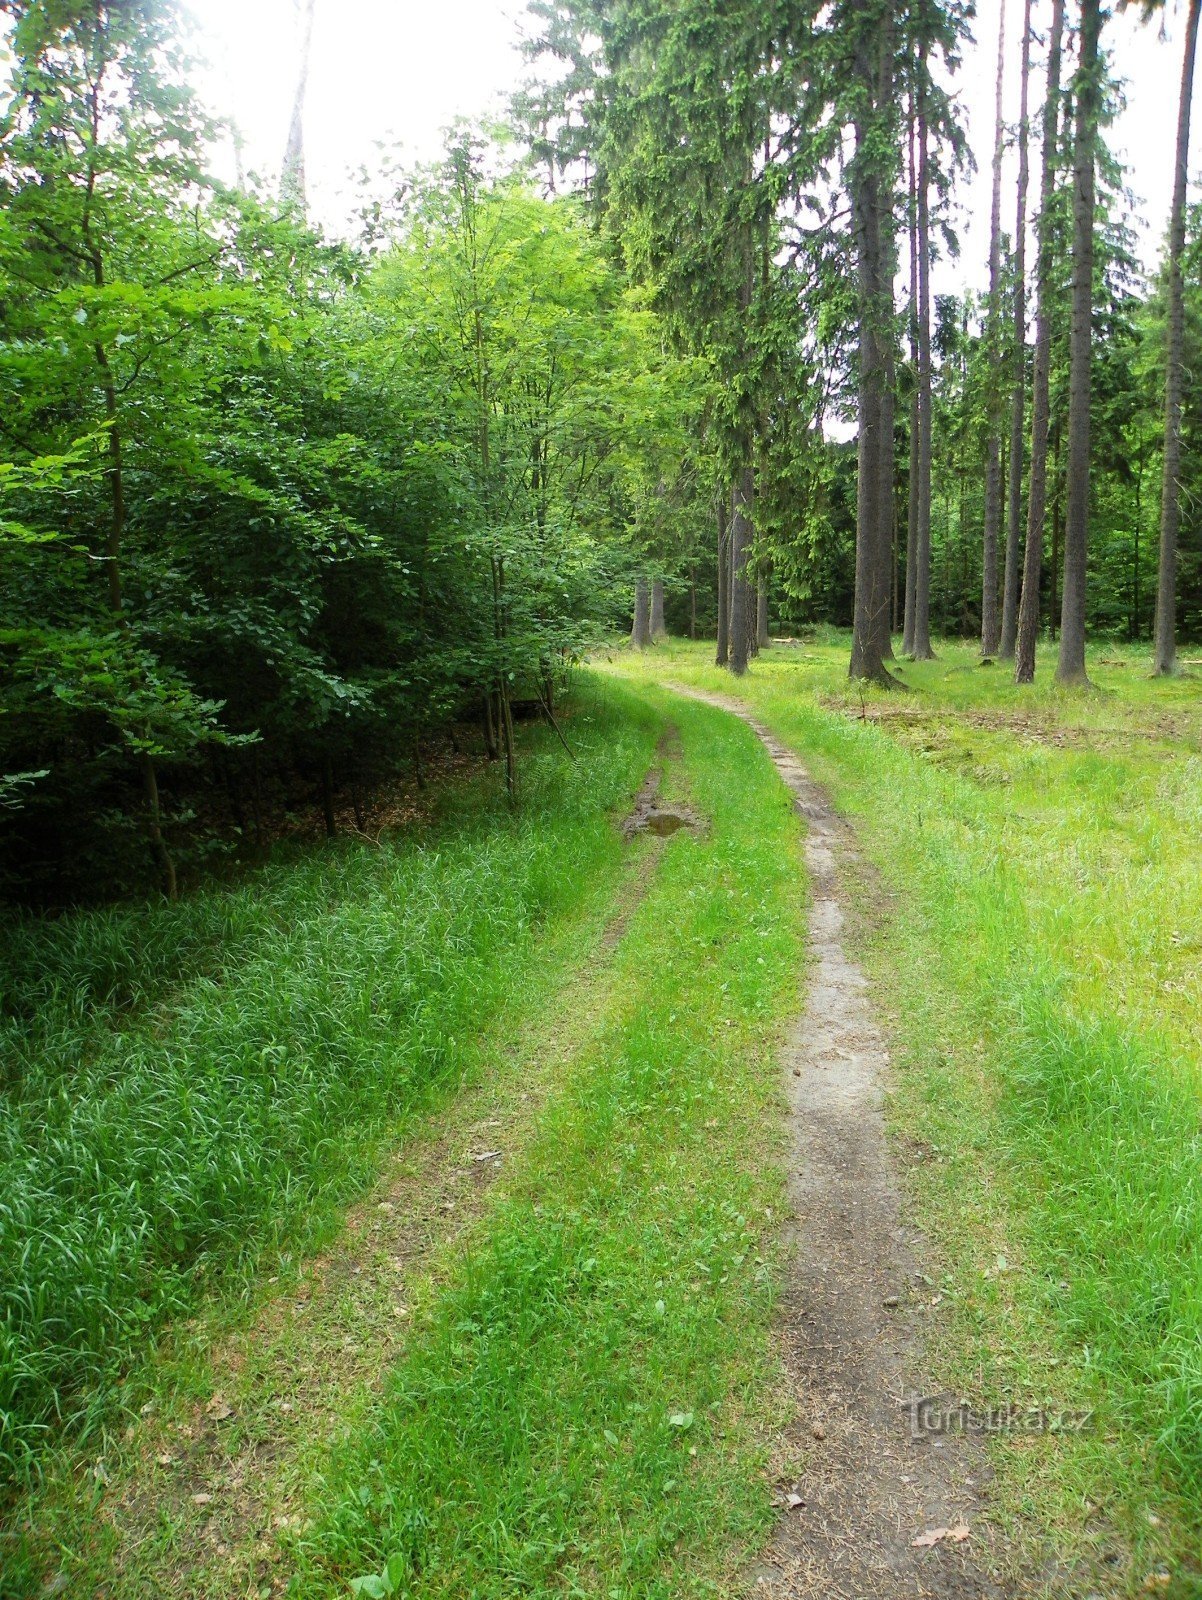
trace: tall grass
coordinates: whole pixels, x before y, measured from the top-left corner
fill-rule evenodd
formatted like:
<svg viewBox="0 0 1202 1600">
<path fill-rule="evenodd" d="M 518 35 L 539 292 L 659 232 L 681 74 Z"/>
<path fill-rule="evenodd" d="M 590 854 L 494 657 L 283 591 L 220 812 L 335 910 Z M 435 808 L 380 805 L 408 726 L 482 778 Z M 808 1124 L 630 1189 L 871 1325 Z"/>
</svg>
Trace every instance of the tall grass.
<svg viewBox="0 0 1202 1600">
<path fill-rule="evenodd" d="M 124 1369 L 166 1319 L 185 1310 L 213 1275 L 246 1266 L 263 1247 L 301 1241 L 315 1218 L 370 1177 L 379 1134 L 434 1085 L 471 1067 L 478 1031 L 522 981 L 542 920 L 574 905 L 614 870 L 620 846 L 607 814 L 637 786 L 654 746 L 654 720 L 624 693 L 587 694 L 572 727 L 577 764 L 539 734 L 523 762 L 523 806 L 510 816 L 491 776 L 446 799 L 441 823 L 421 836 L 311 850 L 236 887 L 198 894 L 177 905 L 89 912 L 52 921 L 24 917 L 4 924 L 0 1033 L 0 1470 L 18 1478 L 36 1470 L 39 1447 L 63 1422 L 85 1429 L 104 1418 Z"/>
</svg>

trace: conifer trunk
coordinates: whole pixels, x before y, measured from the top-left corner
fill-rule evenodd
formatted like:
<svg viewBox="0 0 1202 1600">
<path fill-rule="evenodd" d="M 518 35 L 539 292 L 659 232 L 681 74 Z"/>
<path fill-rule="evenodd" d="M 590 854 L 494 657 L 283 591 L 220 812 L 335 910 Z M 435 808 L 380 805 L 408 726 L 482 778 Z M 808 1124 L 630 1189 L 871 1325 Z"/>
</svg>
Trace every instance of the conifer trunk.
<svg viewBox="0 0 1202 1600">
<path fill-rule="evenodd" d="M 1061 63 L 1066 0 L 1053 0 L 1047 71 L 1047 84 L 1042 123 L 1041 179 L 1036 280 L 1036 331 L 1033 370 L 1031 456 L 1023 571 L 1016 644 L 1015 681 L 1020 684 L 1034 681 L 1036 643 L 1039 623 L 1039 596 L 1046 511 L 1050 404 L 1052 230 Z"/>
<path fill-rule="evenodd" d="M 1029 176 L 1029 94 L 1032 0 L 1025 0 L 1021 60 L 1020 115 L 1018 133 L 1018 178 L 1014 257 L 1012 385 L 1010 420 L 1009 473 L 1006 538 L 1003 581 L 1000 659 L 1013 660 L 1016 646 L 1025 417 L 1026 350 L 1026 215 Z"/>
<path fill-rule="evenodd" d="M 1181 453 L 1184 326 L 1183 264 L 1192 90 L 1201 0 L 1189 0 L 1179 105 L 1168 264 L 1168 300 L 1163 467 L 1154 665 L 1154 675 L 1171 675 L 1176 669 L 1176 585 Z"/>
<path fill-rule="evenodd" d="M 724 492 L 718 497 L 717 512 L 717 543 L 718 561 L 717 584 L 717 632 L 716 665 L 723 667 L 727 666 L 729 657 L 729 618 L 730 614 L 729 581 L 730 564 L 729 555 L 730 534 L 727 497 Z"/>
<path fill-rule="evenodd" d="M 988 269 L 989 277 L 986 336 L 988 394 L 983 539 L 981 652 L 984 657 L 996 656 L 1000 642 L 999 577 L 999 549 L 1002 514 L 1002 472 L 1001 463 L 1003 396 L 1003 376 L 1000 332 L 1001 316 L 1001 187 L 1004 144 L 1003 98 L 1006 18 L 1006 0 L 1000 0 L 995 90 L 995 131 L 992 162 L 992 180 Z"/>
<path fill-rule="evenodd" d="M 633 623 L 630 638 L 631 647 L 642 650 L 648 648 L 651 643 L 650 610 L 650 592 L 647 578 L 641 574 L 637 579 Z"/>
<path fill-rule="evenodd" d="M 857 533 L 851 677 L 886 684 L 895 683 L 884 664 L 889 648 L 890 563 L 892 542 L 893 473 L 893 200 L 891 176 L 883 151 L 892 144 L 882 134 L 891 117 L 893 93 L 893 37 L 891 9 L 865 5 L 859 25 L 855 64 L 864 104 L 855 124 L 855 153 L 851 185 L 853 229 L 856 239 L 859 317 Z"/>
<path fill-rule="evenodd" d="M 729 665 L 732 672 L 740 676 L 746 671 L 750 652 L 750 635 L 751 603 L 754 591 L 747 574 L 747 562 L 753 538 L 754 475 L 750 464 L 740 469 L 733 496 L 731 538 L 731 589 Z"/>
<path fill-rule="evenodd" d="M 1080 51 L 1077 75 L 1074 145 L 1072 318 L 1070 333 L 1070 386 L 1061 631 L 1056 679 L 1062 683 L 1087 683 L 1085 660 L 1086 589 L 1090 483 L 1090 423 L 1096 151 L 1100 94 L 1099 76 L 1100 0 L 1081 0 Z"/>
<path fill-rule="evenodd" d="M 925 90 L 920 83 L 918 117 L 918 278 L 919 300 L 918 331 L 918 418 L 919 422 L 915 597 L 911 655 L 917 660 L 934 659 L 930 638 L 932 431 L 929 174 L 929 135 L 925 109 Z M 927 70 L 924 56 L 919 70 Z"/>
<path fill-rule="evenodd" d="M 652 581 L 650 623 L 650 635 L 653 643 L 659 643 L 667 640 L 667 632 L 664 617 L 664 586 L 662 578 L 657 577 Z"/>
<path fill-rule="evenodd" d="M 908 227 L 910 262 L 909 325 L 909 346 L 912 386 L 910 414 L 908 504 L 902 655 L 913 656 L 917 556 L 919 462 L 918 317 L 918 285 L 919 263 L 917 215 L 917 118 L 914 93 L 911 88 L 908 113 L 908 182 L 909 186 Z"/>
</svg>

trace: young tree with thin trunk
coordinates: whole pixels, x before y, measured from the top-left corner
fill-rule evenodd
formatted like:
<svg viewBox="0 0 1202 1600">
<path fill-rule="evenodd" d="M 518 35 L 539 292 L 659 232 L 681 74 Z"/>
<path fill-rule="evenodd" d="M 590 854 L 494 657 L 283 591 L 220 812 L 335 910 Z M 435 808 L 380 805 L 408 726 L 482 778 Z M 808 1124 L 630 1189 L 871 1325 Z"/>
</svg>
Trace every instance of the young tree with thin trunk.
<svg viewBox="0 0 1202 1600">
<path fill-rule="evenodd" d="M 1025 0 L 1020 75 L 1020 110 L 1017 141 L 1018 159 L 1017 199 L 1014 250 L 1012 385 L 1010 416 L 1009 473 L 1007 508 L 1007 526 L 1003 578 L 1000 660 L 1014 659 L 1018 621 L 1018 589 L 1025 420 L 1026 352 L 1026 213 L 1029 178 L 1029 88 L 1031 44 L 1032 0 Z"/>
<path fill-rule="evenodd" d="M 755 636 L 757 653 L 769 645 L 769 626 L 768 583 L 766 574 L 761 573 L 757 579 L 756 592 L 756 631 Z"/>
<path fill-rule="evenodd" d="M 1183 396 L 1184 298 L 1182 262 L 1185 242 L 1185 222 L 1192 93 L 1201 0 L 1189 0 L 1187 16 L 1176 139 L 1175 169 L 1169 237 L 1167 332 L 1163 468 L 1154 664 L 1154 675 L 1170 675 L 1176 671 L 1176 587 Z"/>
<path fill-rule="evenodd" d="M 1001 466 L 1003 391 L 1001 336 L 1001 197 L 1004 138 L 1003 101 L 1006 21 L 1006 3 L 1000 4 L 995 90 L 995 114 L 988 268 L 989 282 L 986 325 L 987 379 L 987 422 L 983 540 L 982 619 L 981 654 L 989 658 L 996 654 L 1000 643 L 999 586 L 999 539 L 1001 524 L 1002 471 Z"/>
<path fill-rule="evenodd" d="M 1088 683 L 1085 662 L 1086 589 L 1090 486 L 1090 425 L 1094 238 L 1097 154 L 1100 98 L 1100 0 L 1081 0 L 1079 62 L 1076 76 L 1073 169 L 1073 255 L 1068 447 L 1061 631 L 1056 679 L 1063 684 Z"/>
<path fill-rule="evenodd" d="M 1015 658 L 1015 682 L 1020 684 L 1034 681 L 1036 644 L 1039 624 L 1039 595 L 1047 495 L 1052 319 L 1052 289 L 1053 215 L 1059 117 L 1060 76 L 1066 0 L 1054 0 L 1049 42 L 1046 94 L 1042 122 L 1041 178 L 1036 279 L 1036 328 L 1033 375 L 1031 453 L 1026 532 Z"/>
<path fill-rule="evenodd" d="M 288 135 L 281 175 L 280 190 L 281 198 L 292 202 L 303 210 L 306 204 L 306 185 L 304 147 L 304 112 L 310 61 L 315 5 L 315 0 L 294 0 L 298 21 L 299 54 L 297 76 Z"/>
</svg>

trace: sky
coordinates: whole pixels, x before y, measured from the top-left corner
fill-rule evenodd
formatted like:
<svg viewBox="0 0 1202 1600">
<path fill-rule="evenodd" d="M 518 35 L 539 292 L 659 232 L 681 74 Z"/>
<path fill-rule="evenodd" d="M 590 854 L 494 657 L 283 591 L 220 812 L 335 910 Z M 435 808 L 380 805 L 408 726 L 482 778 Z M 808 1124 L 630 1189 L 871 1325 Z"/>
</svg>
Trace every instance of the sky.
<svg viewBox="0 0 1202 1600">
<path fill-rule="evenodd" d="M 457 118 L 500 111 L 526 70 L 517 49 L 524 0 L 317 0 L 306 122 L 306 156 L 311 208 L 316 218 L 337 233 L 355 209 L 356 186 L 349 173 L 380 164 L 379 146 L 399 143 L 406 162 L 430 160 L 441 151 L 441 130 Z M 201 87 L 212 109 L 234 120 L 241 130 L 247 167 L 270 179 L 277 173 L 287 131 L 295 76 L 296 26 L 293 0 L 189 0 L 198 25 L 198 45 L 210 60 Z M 1158 24 L 1140 25 L 1135 9 L 1109 19 L 1104 38 L 1126 83 L 1127 106 L 1110 136 L 1130 168 L 1127 184 L 1138 194 L 1144 263 L 1152 268 L 1166 224 L 1170 198 L 1184 4 L 1171 0 L 1163 39 Z M 1007 4 L 1006 116 L 1016 121 L 1018 101 L 1018 39 L 1023 0 L 979 0 L 975 34 L 957 85 L 980 171 L 960 190 L 962 261 L 939 271 L 936 288 L 983 287 L 990 202 L 990 161 L 999 5 Z M 1013 228 L 1014 157 L 1010 154 L 1004 171 L 1003 224 Z M 1031 110 L 1039 112 L 1043 51 L 1036 50 Z M 1037 26 L 1046 25 L 1049 4 L 1036 0 Z M 1196 127 L 1191 173 L 1202 149 Z M 1037 196 L 1038 169 L 1032 164 L 1031 199 Z"/>
</svg>

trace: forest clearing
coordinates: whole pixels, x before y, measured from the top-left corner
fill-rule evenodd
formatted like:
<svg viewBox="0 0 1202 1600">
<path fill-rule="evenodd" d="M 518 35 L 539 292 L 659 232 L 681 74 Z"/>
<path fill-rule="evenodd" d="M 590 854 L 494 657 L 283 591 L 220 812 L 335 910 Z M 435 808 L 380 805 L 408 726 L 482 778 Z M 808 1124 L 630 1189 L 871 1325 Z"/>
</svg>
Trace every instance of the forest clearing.
<svg viewBox="0 0 1202 1600">
<path fill-rule="evenodd" d="M 132 954 L 111 913 L 83 913 L 26 952 L 26 984 L 56 981 L 26 1048 L 98 1063 L 154 1039 L 157 1062 L 180 1060 L 212 1029 L 234 1062 L 258 1057 L 281 1025 L 256 997 L 269 960 L 290 1038 L 274 1073 L 299 1095 L 335 1037 L 371 1088 L 357 1103 L 331 1102 L 317 1122 L 253 1123 L 232 1078 L 198 1083 L 195 1131 L 180 1128 L 153 1176 L 176 1200 L 149 1196 L 147 1146 L 162 1082 L 117 1084 L 89 1112 L 90 1142 L 122 1145 L 112 1197 L 138 1195 L 181 1225 L 187 1202 L 205 1208 L 207 1275 L 198 1283 L 162 1269 L 161 1306 L 178 1312 L 169 1337 L 130 1368 L 111 1330 L 82 1370 L 111 1381 L 133 1423 L 53 1450 L 12 1525 L 7 1577 L 13 1595 L 43 1593 L 48 1569 L 70 1581 L 56 1593 L 348 1593 L 349 1579 L 394 1573 L 396 1591 L 855 1594 L 887 1557 L 870 1494 L 816 1569 L 807 1512 L 848 1447 L 867 1462 L 854 1485 L 902 1489 L 906 1537 L 893 1540 L 903 1570 L 911 1562 L 929 1593 L 1190 1593 L 1197 1581 L 1197 684 L 1176 679 L 1167 705 L 1133 650 L 1091 664 L 1104 692 L 1087 704 L 1049 688 L 1034 704 L 981 667 L 968 647 L 917 668 L 914 701 L 848 689 L 836 636 L 773 645 L 737 691 L 833 802 L 834 865 L 849 950 L 863 963 L 888 1129 L 889 1204 L 899 1209 L 865 1307 L 854 1289 L 854 1236 L 866 1223 L 859 1182 L 843 1209 L 856 1221 L 851 1244 L 830 1248 L 828 1208 L 783 1190 L 790 1163 L 791 1037 L 810 1038 L 806 923 L 830 888 L 801 855 L 806 828 L 753 731 L 674 689 L 731 694 L 707 649 L 620 656 L 583 681 L 564 724 L 576 762 L 545 728 L 525 758 L 531 789 L 519 821 L 492 789 L 453 777 L 428 844 L 338 847 L 333 857 L 212 892 L 223 938 L 197 905 L 181 979 L 181 920 L 166 904 L 139 919 L 145 943 Z M 850 1386 L 855 1341 L 838 1345 L 822 1385 L 804 1381 L 819 1298 L 797 1273 L 823 1274 L 831 1315 L 867 1313 L 891 1373 L 923 1387 L 876 1395 L 877 1413 L 857 1416 Z M 1039 1410 L 1054 1431 L 949 1434 L 936 1457 L 903 1402 L 949 1394 L 978 1413 Z M 666 836 L 616 827 L 649 768 L 661 773 L 657 802 L 703 820 Z M 88 1283 L 66 1258 L 52 1278 L 118 1319 L 110 1283 Z M 60 1181 L 58 1216 L 43 1215 L 46 1239 L 64 1241 L 87 1219 Z M 80 1371 L 81 1353 L 34 1338 L 48 1375 Z M 961 1545 L 910 1548 L 925 1532 L 969 1527 Z M 831 1041 L 831 1065 L 856 1053 L 855 1028 Z M 253 1211 L 229 1173 L 259 1172 Z M 381 918 L 398 891 L 411 909 L 403 925 Z M 439 914 L 415 917 L 438 879 Z M 894 804 L 874 809 L 883 768 Z M 132 1306 L 127 1349 L 145 1348 Z"/>
<path fill-rule="evenodd" d="M 530 0 L 520 20 L 492 1 L 0 0 L 0 1600 L 681 1600 L 1202 1600 L 1202 209 L 1190 180 L 1199 0 L 1107 6 L 1083 0 Z"/>
</svg>

